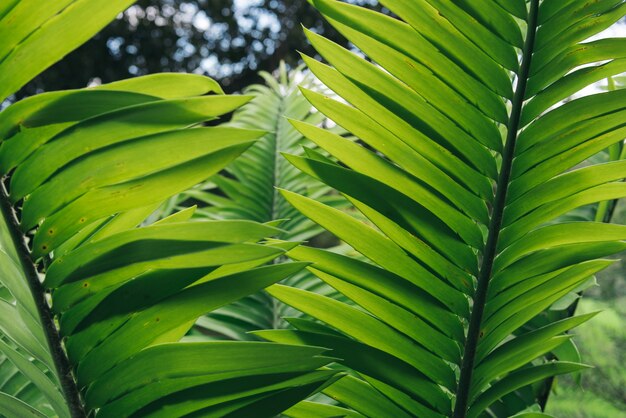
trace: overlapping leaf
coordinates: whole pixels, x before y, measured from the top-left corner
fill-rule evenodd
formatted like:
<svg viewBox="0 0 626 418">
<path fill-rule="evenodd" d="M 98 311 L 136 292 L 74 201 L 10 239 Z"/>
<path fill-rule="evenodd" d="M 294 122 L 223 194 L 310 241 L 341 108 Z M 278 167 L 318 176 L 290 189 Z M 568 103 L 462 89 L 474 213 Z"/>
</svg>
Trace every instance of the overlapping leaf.
<svg viewBox="0 0 626 418">
<path fill-rule="evenodd" d="M 4 173 L 10 174 L 9 195 L 4 197 L 5 235 L 13 231 L 7 242 L 16 242 L 8 201 L 20 206 L 20 224 L 23 234 L 34 228 L 31 259 L 46 259 L 44 286 L 53 293 L 52 307 L 58 318 L 69 361 L 74 368 L 77 388 L 85 394 L 85 410 L 98 411 L 98 416 L 179 416 L 194 412 L 227 411 L 233 415 L 255 407 L 268 416 L 281 411 L 324 384 L 335 372 L 313 372 L 329 361 L 320 349 L 267 344 L 214 345 L 178 343 L 199 316 L 248 295 L 303 269 L 301 262 L 259 267 L 285 252 L 280 246 L 260 245 L 260 241 L 280 233 L 276 228 L 247 221 L 189 221 L 193 207 L 148 226 L 141 223 L 165 200 L 214 175 L 263 135 L 264 131 L 227 127 L 203 127 L 201 123 L 233 110 L 249 100 L 248 96 L 225 96 L 212 80 L 194 75 L 165 74 L 126 81 L 96 89 L 44 94 L 20 102 L 0 114 L 3 139 L 0 152 Z M 60 417 L 68 414 L 55 377 L 33 369 L 40 363 L 51 371 L 55 368 L 31 296 L 23 276 L 24 261 L 16 256 L 21 251 L 2 245 L 9 260 L 2 267 L 15 270 L 15 278 L 2 279 L 12 298 L 4 304 L 13 316 L 2 315 L 2 333 L 16 350 L 12 363 L 39 388 Z M 134 367 L 146 382 L 125 380 Z M 13 396 L 12 407 L 25 407 Z M 152 381 L 160 381 L 158 390 L 149 387 Z M 267 403 L 280 395 L 281 401 Z"/>
<path fill-rule="evenodd" d="M 323 230 L 288 204 L 279 192 L 280 188 L 289 188 L 336 207 L 340 205 L 346 206 L 345 199 L 329 193 L 331 188 L 299 171 L 283 157 L 282 153 L 303 155 L 305 150 L 312 145 L 289 123 L 289 119 L 301 121 L 320 127 L 326 118 L 314 110 L 298 89 L 298 83 L 320 90 L 310 75 L 306 75 L 299 70 L 288 71 L 284 65 L 279 68 L 277 77 L 264 72 L 260 73 L 267 85 L 251 85 L 245 92 L 255 98 L 236 111 L 228 125 L 240 128 L 262 130 L 268 133 L 222 171 L 200 185 L 173 198 L 154 215 L 163 216 L 192 202 L 197 203 L 200 207 L 195 214 L 195 218 L 222 219 L 244 219 L 266 223 L 280 223 L 281 230 L 277 237 L 284 240 L 311 240 Z M 297 311 L 276 300 L 265 292 L 260 292 L 217 310 L 198 320 L 195 328 L 201 335 L 196 334 L 196 338 L 251 340 L 257 339 L 250 331 L 288 327 L 288 323 L 281 318 L 302 315 Z M 328 295 L 336 292 L 310 273 L 303 271 L 286 280 L 290 285 Z"/>
<path fill-rule="evenodd" d="M 119 13 L 132 4 L 134 0 L 116 0 L 108 2 L 94 10 L 93 3 L 88 0 L 60 0 L 43 4 L 36 0 L 6 0 L 0 6 L 0 37 L 3 41 L 0 47 L 0 102 L 15 92 L 45 69 L 88 40 L 113 19 Z"/>
</svg>

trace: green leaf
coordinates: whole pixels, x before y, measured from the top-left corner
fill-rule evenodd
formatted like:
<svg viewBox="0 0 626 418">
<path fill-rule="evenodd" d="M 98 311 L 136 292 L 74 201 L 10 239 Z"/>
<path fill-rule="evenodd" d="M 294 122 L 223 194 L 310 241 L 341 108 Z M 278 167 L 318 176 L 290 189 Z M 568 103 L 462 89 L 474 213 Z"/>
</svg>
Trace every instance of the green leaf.
<svg viewBox="0 0 626 418">
<path fill-rule="evenodd" d="M 454 380 L 452 369 L 434 356 L 411 342 L 405 337 L 376 319 L 357 309 L 348 306 L 332 299 L 297 289 L 277 285 L 267 289 L 273 296 L 327 323 L 348 335 L 389 353 L 417 368 L 421 368 L 423 373 L 436 383 L 445 386 L 451 385 Z"/>
<path fill-rule="evenodd" d="M 411 417 L 408 413 L 392 402 L 375 389 L 365 382 L 352 376 L 347 376 L 325 390 L 325 394 L 355 410 L 365 416 L 383 416 L 391 413 L 394 417 L 403 418 Z"/>
<path fill-rule="evenodd" d="M 24 203 L 22 211 L 22 224 L 28 229 L 63 206 L 68 204 L 92 188 L 100 188 L 142 177 L 154 172 L 174 167 L 224 148 L 248 144 L 259 136 L 261 132 L 218 128 L 203 128 L 172 131 L 140 138 L 126 142 L 119 146 L 94 153 L 56 174 L 54 178 L 32 192 Z M 88 169 L 96 162 L 103 168 L 93 171 Z M 149 160 L 140 158 L 148 153 L 152 156 Z M 50 201 L 56 202 L 57 207 L 50 205 Z M 116 166 L 115 170 L 111 172 L 110 166 Z"/>
<path fill-rule="evenodd" d="M 304 401 L 283 412 L 284 415 L 293 418 L 332 418 L 336 417 L 355 418 L 362 418 L 364 416 L 354 411 L 348 409 L 335 406 L 306 401 Z"/>
<path fill-rule="evenodd" d="M 313 262 L 316 271 L 324 272 L 342 280 L 347 283 L 351 283 L 398 305 L 421 317 L 429 317 L 428 310 L 438 313 L 432 321 L 437 322 L 436 318 L 449 315 L 424 294 L 414 285 L 389 271 L 350 257 L 308 247 L 300 246 L 288 252 L 289 256 L 296 260 L 307 260 Z M 450 325 L 456 330 L 450 335 L 456 338 L 462 335 L 461 330 L 455 327 L 451 321 Z M 431 340 L 440 340 L 439 337 L 424 329 L 422 330 Z"/>
<path fill-rule="evenodd" d="M 35 0 L 26 0 L 18 3 L 4 15 L 0 13 L 0 35 L 4 41 L 0 50 L 0 99 L 1 102 L 41 72 L 92 37 L 119 13 L 132 4 L 130 0 L 114 0 L 94 10 L 89 0 L 65 0 L 43 5 Z M 11 21 L 18 22 L 10 25 Z"/>
<path fill-rule="evenodd" d="M 266 357 L 255 357 L 251 352 L 281 352 L 281 346 L 188 345 L 180 342 L 198 317 L 301 271 L 308 263 L 287 263 L 262 266 L 295 244 L 259 244 L 282 230 L 250 221 L 190 221 L 195 207 L 154 223 L 151 215 L 165 200 L 217 173 L 266 131 L 225 127 L 202 128 L 193 126 L 231 111 L 248 101 L 248 97 L 224 96 L 216 83 L 196 76 L 167 75 L 142 78 L 85 91 L 53 93 L 24 101 L 0 113 L 0 124 L 7 135 L 0 150 L 5 176 L 11 171 L 11 199 L 23 201 L 19 211 L 21 224 L 17 224 L 10 200 L 2 184 L 0 235 L 2 269 L 6 274 L 0 287 L 0 349 L 3 353 L 0 372 L 11 374 L 10 384 L 2 387 L 10 416 L 29 416 L 34 410 L 57 416 L 86 416 L 97 408 L 99 415 L 112 416 L 149 413 L 154 408 L 169 411 L 203 411 L 208 408 L 232 413 L 254 409 L 264 416 L 273 416 L 339 377 L 335 371 L 315 371 L 333 359 L 317 355 L 325 350 L 299 347 L 284 348 L 282 363 L 272 365 Z M 217 368 L 195 376 L 183 376 L 188 359 L 184 354 L 186 347 L 195 348 L 198 360 L 214 352 L 227 358 L 241 347 L 244 356 L 257 360 L 257 374 L 250 374 L 250 368 L 239 369 L 241 361 L 209 363 Z M 98 385 L 122 389 L 96 404 L 82 404 L 78 392 Z M 154 377 L 147 377 L 143 354 L 165 345 L 180 361 L 155 362 L 148 356 Z M 113 373 L 120 364 L 124 373 L 134 367 L 149 381 L 139 386 L 120 385 L 126 376 Z M 36 227 L 32 252 L 25 246 L 25 231 Z M 149 383 L 163 375 L 172 377 L 156 391 Z M 207 395 L 205 389 L 210 386 L 225 390 L 224 395 Z M 41 257 L 44 278 L 42 286 L 35 262 Z M 180 90 L 158 84 L 167 82 L 181 82 Z M 24 407 L 14 393 L 37 408 Z M 245 389 L 235 382 L 239 380 L 249 386 Z M 49 293 L 55 310 L 48 304 Z M 211 91 L 219 94 L 200 97 Z"/>
<path fill-rule="evenodd" d="M 4 342 L 0 340 L 0 351 L 19 369 L 21 373 L 37 387 L 51 404 L 54 410 L 58 413 L 60 417 L 69 417 L 69 413 L 63 397 L 58 387 L 58 383 L 53 381 L 35 364 L 27 359 L 20 353 Z"/>
<path fill-rule="evenodd" d="M 318 348 L 256 343 L 220 342 L 211 343 L 161 344 L 142 350 L 137 357 L 122 363 L 108 371 L 105 377 L 96 381 L 87 391 L 86 402 L 91 408 L 98 408 L 111 403 L 107 410 L 109 414 L 131 407 L 137 409 L 168 394 L 181 389 L 181 382 L 186 379 L 188 383 L 184 387 L 190 387 L 231 379 L 287 373 L 306 372 L 328 363 L 328 358 L 320 355 L 324 350 Z M 211 362 L 204 361 L 207 357 L 212 358 Z M 158 378 L 159 384 L 154 383 Z"/>
<path fill-rule="evenodd" d="M 595 222 L 571 222 L 572 211 L 624 196 L 624 167 L 619 158 L 624 131 L 624 92 L 612 91 L 569 100 L 594 81 L 623 71 L 622 39 L 587 40 L 624 16 L 625 6 L 621 1 L 488 1 L 390 0 L 380 2 L 394 17 L 335 0 L 310 1 L 355 48 L 349 51 L 309 30 L 307 36 L 325 64 L 304 55 L 305 64 L 338 96 L 302 91 L 316 108 L 362 141 L 349 141 L 312 124 L 293 122 L 294 126 L 329 155 L 318 150 L 287 158 L 299 170 L 334 188 L 353 204 L 357 212 L 345 213 L 295 192 L 282 192 L 295 208 L 356 250 L 359 261 L 310 248 L 291 249 L 291 258 L 315 263 L 309 269 L 353 301 L 355 307 L 293 289 L 277 288 L 284 300 L 359 343 L 382 350 L 408 362 L 409 348 L 399 343 L 389 348 L 390 336 L 355 331 L 340 321 L 354 316 L 354 323 L 397 330 L 442 360 L 459 364 L 460 371 L 448 387 L 453 408 L 442 413 L 452 417 L 515 415 L 542 400 L 534 383 L 577 367 L 540 365 L 535 377 L 523 374 L 561 348 L 572 346 L 564 332 L 581 323 L 559 315 L 540 315 L 555 304 L 569 305 L 572 292 L 578 292 L 591 275 L 612 263 L 598 258 L 622 251 L 626 244 L 623 227 Z M 410 400 L 430 398 L 402 388 L 401 378 L 380 380 L 370 376 L 360 376 L 388 400 L 415 416 L 432 416 Z M 304 328 L 290 341 L 303 344 L 335 338 L 323 326 L 299 323 Z M 353 354 L 346 350 L 341 365 L 362 373 Z M 413 365 L 432 380 L 432 360 Z M 345 404 L 367 416 L 355 398 L 369 396 L 364 390 Z M 610 147 L 611 162 L 593 156 Z M 450 339 L 462 348 L 461 358 L 447 343 Z M 524 388 L 524 399 L 508 393 Z"/>
<path fill-rule="evenodd" d="M 441 389 L 435 385 L 425 376 L 409 364 L 381 350 L 355 341 L 345 337 L 313 332 L 285 330 L 276 330 L 272 331 L 258 331 L 256 334 L 270 341 L 294 344 L 318 344 L 332 349 L 333 354 L 343 359 L 344 364 L 360 374 L 396 387 L 400 390 L 409 392 L 413 398 L 418 397 L 423 408 L 432 408 L 445 411 L 449 408 L 448 399 Z M 428 393 L 429 397 L 425 399 L 421 399 L 424 393 Z"/>
<path fill-rule="evenodd" d="M 448 335 L 459 336 L 460 324 L 451 314 L 445 314 L 445 308 L 450 309 L 456 301 L 459 307 L 463 305 L 464 299 L 460 293 L 453 293 L 450 287 L 437 280 L 427 280 L 430 274 L 392 242 L 370 227 L 341 212 L 325 207 L 321 204 L 294 194 L 283 192 L 289 201 L 301 211 L 329 229 L 336 231 L 337 235 L 351 245 L 358 251 L 370 258 L 382 267 L 422 289 L 444 303 L 440 305 L 439 313 L 434 309 L 438 304 L 431 304 L 431 308 L 423 310 L 423 315 L 428 315 L 427 319 Z"/>
<path fill-rule="evenodd" d="M 562 362 L 551 362 L 541 365 L 532 367 L 513 373 L 500 381 L 489 389 L 477 399 L 474 405 L 468 413 L 468 417 L 476 417 L 493 402 L 505 395 L 517 389 L 540 380 L 546 377 L 569 373 L 589 367 L 582 364 Z"/>
<path fill-rule="evenodd" d="M 0 412 L 9 416 L 21 417 L 28 418 L 26 417 L 46 418 L 46 415 L 40 412 L 26 403 L 12 396 L 2 392 L 0 392 Z"/>
</svg>

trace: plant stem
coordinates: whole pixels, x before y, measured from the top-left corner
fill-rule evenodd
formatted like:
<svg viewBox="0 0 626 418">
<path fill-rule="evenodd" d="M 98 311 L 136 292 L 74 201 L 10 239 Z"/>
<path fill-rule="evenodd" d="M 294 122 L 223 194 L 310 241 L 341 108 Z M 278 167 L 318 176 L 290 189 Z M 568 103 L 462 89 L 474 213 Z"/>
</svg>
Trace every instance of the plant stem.
<svg viewBox="0 0 626 418">
<path fill-rule="evenodd" d="M 72 418 L 87 418 L 80 396 L 78 388 L 74 379 L 72 369 L 63 347 L 59 333 L 51 310 L 46 298 L 46 293 L 41 283 L 34 263 L 19 226 L 16 214 L 10 203 L 4 181 L 0 181 L 0 203 L 2 214 L 10 232 L 14 247 L 19 257 L 21 266 L 25 275 L 39 315 L 56 370 Z"/>
<path fill-rule="evenodd" d="M 477 288 L 473 300 L 473 304 L 460 373 L 459 383 L 456 393 L 456 400 L 453 418 L 466 418 L 469 407 L 469 395 L 471 387 L 476 352 L 481 336 L 481 326 L 489 283 L 491 278 L 494 261 L 497 254 L 497 245 L 499 237 L 511 173 L 512 162 L 515 154 L 515 147 L 519 129 L 526 88 L 532 56 L 536 31 L 539 0 L 531 0 L 527 33 L 522 57 L 522 61 L 508 125 L 507 136 L 502 156 L 502 164 L 497 185 L 497 189 L 490 223 L 487 241 L 478 278 Z"/>
<path fill-rule="evenodd" d="M 279 210 L 280 195 L 278 188 L 282 186 L 279 182 L 280 178 L 280 173 L 281 145 L 280 141 L 282 133 L 281 130 L 281 122 L 285 115 L 285 102 L 288 97 L 276 92 L 280 95 L 279 106 L 276 115 L 277 117 L 274 126 L 273 162 L 272 171 L 272 183 L 271 187 L 272 195 L 268 221 L 274 221 L 278 219 L 280 215 Z"/>
</svg>

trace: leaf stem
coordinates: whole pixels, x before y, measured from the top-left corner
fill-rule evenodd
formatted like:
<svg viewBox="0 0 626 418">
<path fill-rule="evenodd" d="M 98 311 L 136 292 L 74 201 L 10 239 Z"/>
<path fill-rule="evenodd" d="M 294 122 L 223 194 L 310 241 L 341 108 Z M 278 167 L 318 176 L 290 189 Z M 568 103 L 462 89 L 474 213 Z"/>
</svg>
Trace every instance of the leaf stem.
<svg viewBox="0 0 626 418">
<path fill-rule="evenodd" d="M 473 300 L 473 304 L 460 373 L 459 383 L 456 393 L 456 400 L 453 418 L 466 418 L 469 407 L 469 395 L 471 388 L 475 357 L 481 334 L 481 326 L 489 283 L 491 278 L 494 261 L 497 254 L 497 245 L 499 237 L 511 173 L 512 162 L 515 154 L 515 147 L 519 129 L 522 111 L 534 45 L 537 25 L 538 6 L 539 0 L 531 0 L 527 33 L 522 58 L 522 62 L 517 80 L 517 84 L 508 125 L 507 136 L 502 156 L 502 162 L 486 245 L 478 278 L 477 288 Z"/>
<path fill-rule="evenodd" d="M 25 275 L 39 315 L 56 370 L 72 418 L 87 418 L 67 355 L 64 350 L 60 336 L 50 307 L 46 298 L 46 294 L 38 275 L 37 270 L 20 229 L 16 214 L 10 203 L 4 181 L 0 181 L 0 203 L 2 214 L 8 226 L 15 249 L 19 257 L 21 266 Z"/>
<path fill-rule="evenodd" d="M 283 186 L 279 184 L 280 176 L 281 145 L 280 140 L 282 134 L 281 125 L 281 121 L 284 116 L 285 108 L 285 102 L 288 98 L 286 96 L 282 95 L 280 91 L 277 91 L 280 100 L 278 109 L 276 113 L 277 117 L 274 124 L 274 133 L 272 179 L 273 183 L 271 186 L 272 195 L 270 211 L 270 219 L 267 221 L 274 221 L 279 218 L 279 201 L 280 197 L 278 187 Z"/>
</svg>

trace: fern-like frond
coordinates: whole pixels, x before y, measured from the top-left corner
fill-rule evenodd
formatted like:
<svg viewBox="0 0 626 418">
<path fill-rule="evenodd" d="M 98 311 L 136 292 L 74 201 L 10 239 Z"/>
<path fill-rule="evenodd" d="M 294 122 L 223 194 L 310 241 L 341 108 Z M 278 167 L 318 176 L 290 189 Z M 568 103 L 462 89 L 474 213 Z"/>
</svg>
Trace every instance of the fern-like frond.
<svg viewBox="0 0 626 418">
<path fill-rule="evenodd" d="M 36 0 L 5 0 L 0 5 L 0 37 L 3 41 L 0 47 L 0 103 L 48 67 L 88 40 L 126 8 L 132 4 L 134 0 L 116 0 L 110 1 L 94 10 L 93 3 L 87 0 L 59 0 L 44 6 Z"/>
<path fill-rule="evenodd" d="M 225 96 L 215 81 L 196 75 L 164 74 L 127 80 L 90 89 L 41 94 L 13 104 L 0 113 L 0 348 L 0 416 L 114 417 L 207 415 L 214 416 L 273 416 L 335 379 L 336 370 L 317 370 L 330 362 L 323 348 L 258 343 L 188 343 L 180 341 L 197 318 L 302 270 L 304 263 L 267 264 L 285 252 L 285 244 L 267 245 L 260 244 L 281 230 L 249 221 L 190 221 L 194 208 L 185 209 L 157 222 L 145 221 L 164 201 L 214 175 L 252 145 L 264 131 L 221 126 L 203 127 L 204 123 L 233 111 L 251 99 L 247 96 Z M 131 2 L 113 1 L 98 5 L 86 0 L 71 0 L 48 3 L 11 0 L 0 5 L 0 97 L 3 101 L 31 78 L 91 36 Z"/>
<path fill-rule="evenodd" d="M 244 410 L 282 392 L 282 401 L 263 406 L 269 411 L 281 411 L 323 383 L 336 372 L 309 372 L 328 362 L 319 349 L 266 345 L 183 344 L 178 342 L 201 315 L 248 295 L 303 269 L 300 263 L 261 266 L 284 252 L 280 247 L 255 244 L 280 232 L 275 228 L 247 221 L 188 221 L 194 210 L 185 210 L 153 224 L 136 228 L 163 200 L 194 185 L 222 169 L 264 132 L 228 127 L 191 127 L 239 107 L 248 97 L 224 96 L 213 81 L 199 76 L 168 74 L 127 81 L 93 90 L 45 94 L 21 101 L 0 114 L 4 140 L 0 149 L 3 171 L 10 174 L 9 194 L 3 196 L 3 247 L 13 266 L 12 274 L 1 279 L 15 301 L 2 301 L 15 315 L 2 317 L 3 336 L 24 353 L 13 363 L 25 373 L 35 365 L 29 357 L 66 376 L 60 385 L 84 392 L 84 407 L 106 417 L 180 414 L 198 411 Z M 58 367 L 64 356 L 52 317 L 45 318 L 46 302 L 33 262 L 40 258 L 46 260 L 44 287 L 52 293 L 52 308 L 58 319 L 69 365 L 75 370 L 76 382 Z M 23 245 L 20 233 L 35 227 L 31 252 Z M 9 204 L 22 201 L 19 226 Z M 40 381 L 34 381 L 50 402 L 56 401 Z M 179 94 L 168 88 L 173 82 L 180 85 Z M 220 396 L 207 389 L 217 385 L 221 388 Z M 268 358 L 285 349 L 276 362 Z M 139 374 L 129 380 L 129 371 L 135 369 Z M 60 408 L 56 413 L 66 417 L 67 412 Z M 205 388 L 210 395 L 197 397 Z M 246 357 L 252 361 L 242 369 Z M 80 106 L 81 100 L 94 106 Z"/>
<path fill-rule="evenodd" d="M 586 41 L 624 16 L 626 5 L 623 1 L 494 1 L 386 0 L 381 2 L 399 18 L 392 18 L 335 0 L 311 0 L 318 10 L 348 39 L 373 61 L 366 60 L 309 31 L 309 40 L 329 65 L 304 57 L 312 72 L 347 104 L 304 89 L 304 94 L 316 108 L 367 144 L 367 148 L 306 123 L 294 122 L 294 126 L 333 158 L 290 156 L 293 165 L 340 191 L 375 225 L 375 229 L 316 200 L 286 191 L 285 196 L 298 210 L 343 240 L 374 264 L 314 249 L 297 248 L 288 252 L 294 259 L 314 262 L 309 270 L 363 308 L 359 309 L 309 292 L 283 286 L 272 286 L 270 294 L 329 325 L 265 333 L 267 339 L 319 345 L 334 349 L 344 364 L 358 372 L 361 379 L 342 380 L 326 390 L 364 416 L 383 417 L 377 410 L 399 411 L 392 416 L 449 417 L 511 416 L 525 408 L 525 404 L 510 403 L 505 411 L 497 404 L 508 395 L 551 376 L 577 371 L 586 366 L 566 361 L 543 359 L 571 339 L 564 332 L 591 318 L 591 314 L 556 320 L 527 333 L 523 326 L 614 261 L 600 259 L 626 249 L 626 226 L 595 222 L 554 222 L 560 216 L 582 206 L 626 196 L 623 180 L 626 166 L 620 161 L 577 167 L 581 162 L 624 139 L 624 90 L 595 94 L 557 106 L 564 99 L 596 81 L 624 71 L 624 38 Z M 365 399 L 379 399 L 373 406 Z"/>
<path fill-rule="evenodd" d="M 346 200 L 334 193 L 330 187 L 299 171 L 283 157 L 283 153 L 303 155 L 315 146 L 292 126 L 288 119 L 302 121 L 315 126 L 322 126 L 326 120 L 325 115 L 315 111 L 298 89 L 299 83 L 319 91 L 323 88 L 311 76 L 298 69 L 290 71 L 282 64 L 276 76 L 263 72 L 259 73 L 267 84 L 250 86 L 244 92 L 254 98 L 235 112 L 228 126 L 265 131 L 266 135 L 248 149 L 221 172 L 202 184 L 173 198 L 158 213 L 162 216 L 179 209 L 190 202 L 198 203 L 200 207 L 194 216 L 198 218 L 219 219 L 244 219 L 266 223 L 278 224 L 281 230 L 276 237 L 286 240 L 307 241 L 322 233 L 323 229 L 300 213 L 287 203 L 278 190 L 288 188 L 336 207 L 347 206 Z M 252 331 L 289 327 L 284 317 L 301 316 L 300 312 L 280 302 L 262 290 L 200 318 L 196 325 L 194 338 L 258 340 Z M 287 278 L 286 284 L 327 295 L 336 294 L 334 290 L 306 270 Z"/>
<path fill-rule="evenodd" d="M 245 219 L 264 223 L 280 221 L 281 239 L 292 240 L 309 240 L 323 230 L 297 211 L 285 201 L 278 190 L 287 188 L 335 206 L 345 201 L 338 196 L 330 194 L 331 188 L 299 171 L 284 158 L 282 154 L 304 155 L 306 148 L 316 147 L 289 123 L 291 119 L 322 127 L 327 119 L 323 114 L 315 110 L 299 91 L 299 85 L 307 86 L 316 91 L 323 91 L 322 87 L 312 76 L 297 69 L 290 71 L 282 64 L 277 76 L 264 72 L 259 73 L 267 84 L 249 86 L 244 93 L 253 97 L 250 102 L 236 110 L 228 126 L 265 131 L 266 135 L 258 141 L 217 175 L 198 187 L 177 196 L 162 213 L 166 216 L 185 202 L 198 201 L 201 207 L 197 210 L 196 217 L 204 216 L 210 219 Z"/>
</svg>

